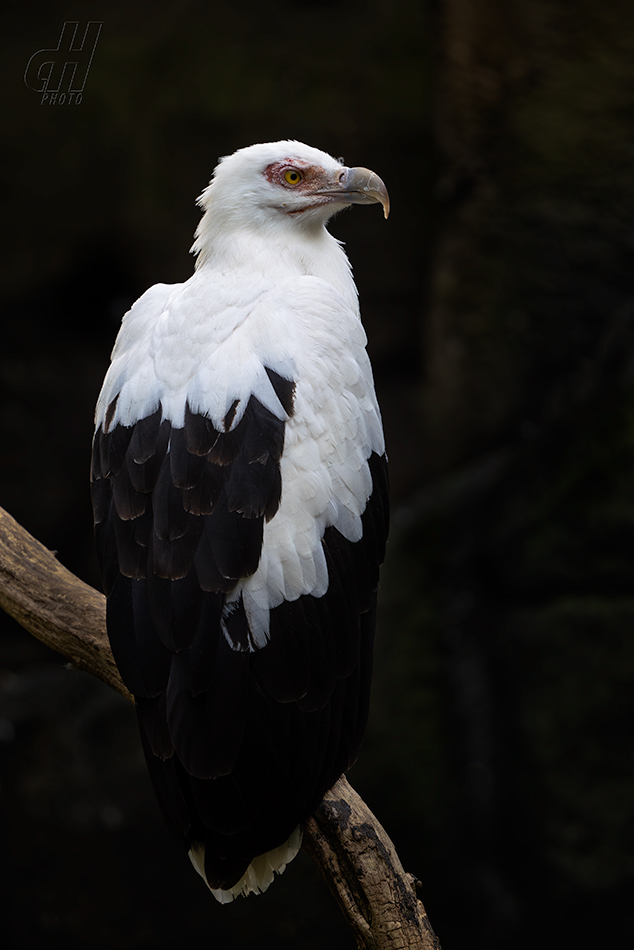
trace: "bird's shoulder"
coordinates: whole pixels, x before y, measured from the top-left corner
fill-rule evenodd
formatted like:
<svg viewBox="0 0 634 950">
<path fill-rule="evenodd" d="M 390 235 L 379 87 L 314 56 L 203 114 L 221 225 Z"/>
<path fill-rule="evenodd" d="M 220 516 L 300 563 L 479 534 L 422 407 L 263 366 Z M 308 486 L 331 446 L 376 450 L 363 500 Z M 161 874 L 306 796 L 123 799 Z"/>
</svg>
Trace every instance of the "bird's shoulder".
<svg viewBox="0 0 634 950">
<path fill-rule="evenodd" d="M 219 426 L 233 404 L 245 405 L 253 393 L 281 419 L 286 414 L 271 386 L 267 369 L 288 380 L 304 378 L 324 379 L 324 364 L 361 357 L 366 340 L 354 297 L 322 277 L 296 273 L 283 277 L 253 273 L 241 281 L 234 272 L 198 271 L 183 284 L 156 284 L 142 295 L 124 317 L 97 407 L 96 428 L 103 424 L 113 400 L 118 400 L 112 421 L 128 426 L 157 410 L 158 404 L 176 426 L 182 425 L 186 403 Z"/>
</svg>

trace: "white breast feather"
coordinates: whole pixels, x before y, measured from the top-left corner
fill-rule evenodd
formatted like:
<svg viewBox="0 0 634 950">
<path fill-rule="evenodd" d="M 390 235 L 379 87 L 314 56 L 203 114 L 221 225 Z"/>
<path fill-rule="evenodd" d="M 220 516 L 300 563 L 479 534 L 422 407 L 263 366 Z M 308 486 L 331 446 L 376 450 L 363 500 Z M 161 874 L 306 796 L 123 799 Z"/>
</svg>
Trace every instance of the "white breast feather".
<svg viewBox="0 0 634 950">
<path fill-rule="evenodd" d="M 352 543 L 362 537 L 361 517 L 372 489 L 368 460 L 372 452 L 384 454 L 384 441 L 362 324 L 350 298 L 319 277 L 296 276 L 281 280 L 236 281 L 202 269 L 182 285 L 155 285 L 140 298 L 124 319 L 96 410 L 96 426 L 103 424 L 108 405 L 119 392 L 113 424 L 131 425 L 163 406 L 163 415 L 176 427 L 183 427 L 186 400 L 193 411 L 206 414 L 219 431 L 233 401 L 240 401 L 231 427 L 238 425 L 251 394 L 286 424 L 284 449 L 281 461 L 282 499 L 275 517 L 265 525 L 262 554 L 256 574 L 239 583 L 227 600 L 229 611 L 241 595 L 255 646 L 263 646 L 268 637 L 270 608 L 305 594 L 321 597 L 328 587 L 327 566 L 321 542 L 326 528 L 333 525 Z M 265 372 L 266 367 L 296 382 L 294 413 L 289 420 Z"/>
</svg>

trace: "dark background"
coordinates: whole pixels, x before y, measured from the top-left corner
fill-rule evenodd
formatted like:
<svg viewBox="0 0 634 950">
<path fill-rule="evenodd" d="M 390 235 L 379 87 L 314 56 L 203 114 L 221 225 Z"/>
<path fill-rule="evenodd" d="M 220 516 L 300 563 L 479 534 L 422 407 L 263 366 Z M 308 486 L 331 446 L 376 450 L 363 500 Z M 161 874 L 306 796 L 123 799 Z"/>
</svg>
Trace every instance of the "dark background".
<svg viewBox="0 0 634 950">
<path fill-rule="evenodd" d="M 355 209 L 332 222 L 353 261 L 387 434 L 394 502 L 394 527 L 383 577 L 373 708 L 367 739 L 351 779 L 393 837 L 406 868 L 420 878 L 427 911 L 445 950 L 518 950 L 632 942 L 634 667 L 634 302 L 632 213 L 634 202 L 634 7 L 629 0 L 522 0 L 436 0 L 432 2 L 192 3 L 5 3 L 0 17 L 4 200 L 0 348 L 0 503 L 81 578 L 97 586 L 87 478 L 93 409 L 120 318 L 147 285 L 187 279 L 193 266 L 188 251 L 199 215 L 194 203 L 219 156 L 256 141 L 298 138 L 382 175 L 394 207 L 387 225 L 376 208 Z M 64 668 L 63 661 L 3 616 L 0 628 L 0 930 L 3 948 L 185 948 L 203 940 L 210 948 L 352 948 L 353 942 L 317 872 L 303 854 L 264 896 L 218 907 L 162 828 L 137 744 L 133 710 L 102 683 Z M 104 20 L 80 106 L 47 106 L 23 81 L 25 66 L 35 51 L 56 46 L 64 20 Z"/>
</svg>

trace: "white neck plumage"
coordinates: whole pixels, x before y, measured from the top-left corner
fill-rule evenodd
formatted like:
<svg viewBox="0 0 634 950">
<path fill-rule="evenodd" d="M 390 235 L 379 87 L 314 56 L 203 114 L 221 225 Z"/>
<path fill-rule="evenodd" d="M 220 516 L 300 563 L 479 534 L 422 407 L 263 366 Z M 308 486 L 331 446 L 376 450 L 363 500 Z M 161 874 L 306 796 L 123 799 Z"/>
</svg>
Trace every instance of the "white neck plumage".
<svg viewBox="0 0 634 950">
<path fill-rule="evenodd" d="M 294 269 L 296 276 L 312 276 L 326 280 L 338 290 L 354 310 L 358 310 L 357 291 L 353 280 L 349 261 L 340 242 L 330 234 L 319 220 L 300 222 L 283 213 L 269 215 L 254 228 L 254 221 L 233 223 L 228 228 L 220 215 L 212 216 L 208 211 L 202 218 L 197 230 L 192 251 L 197 255 L 196 269 L 200 272 L 208 268 L 237 275 L 243 271 L 247 279 L 257 273 L 265 275 L 272 279 L 291 276 Z"/>
</svg>

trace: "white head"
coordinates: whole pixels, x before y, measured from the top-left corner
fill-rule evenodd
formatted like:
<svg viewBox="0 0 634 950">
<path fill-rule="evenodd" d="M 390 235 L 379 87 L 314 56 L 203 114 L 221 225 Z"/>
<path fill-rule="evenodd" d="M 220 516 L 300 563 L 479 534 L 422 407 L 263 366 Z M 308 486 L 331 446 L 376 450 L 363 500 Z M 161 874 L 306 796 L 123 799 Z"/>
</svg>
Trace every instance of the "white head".
<svg viewBox="0 0 634 950">
<path fill-rule="evenodd" d="M 351 204 L 381 203 L 386 218 L 389 212 L 389 199 L 385 186 L 379 177 L 366 168 L 349 168 L 323 151 L 295 141 L 281 141 L 250 146 L 221 159 L 208 186 L 197 201 L 205 212 L 196 232 L 196 238 L 192 251 L 204 258 L 210 244 L 221 234 L 246 228 L 252 233 L 259 231 L 270 237 L 281 228 L 288 234 L 289 229 L 313 232 L 323 229 L 328 220 L 334 213 Z"/>
</svg>

